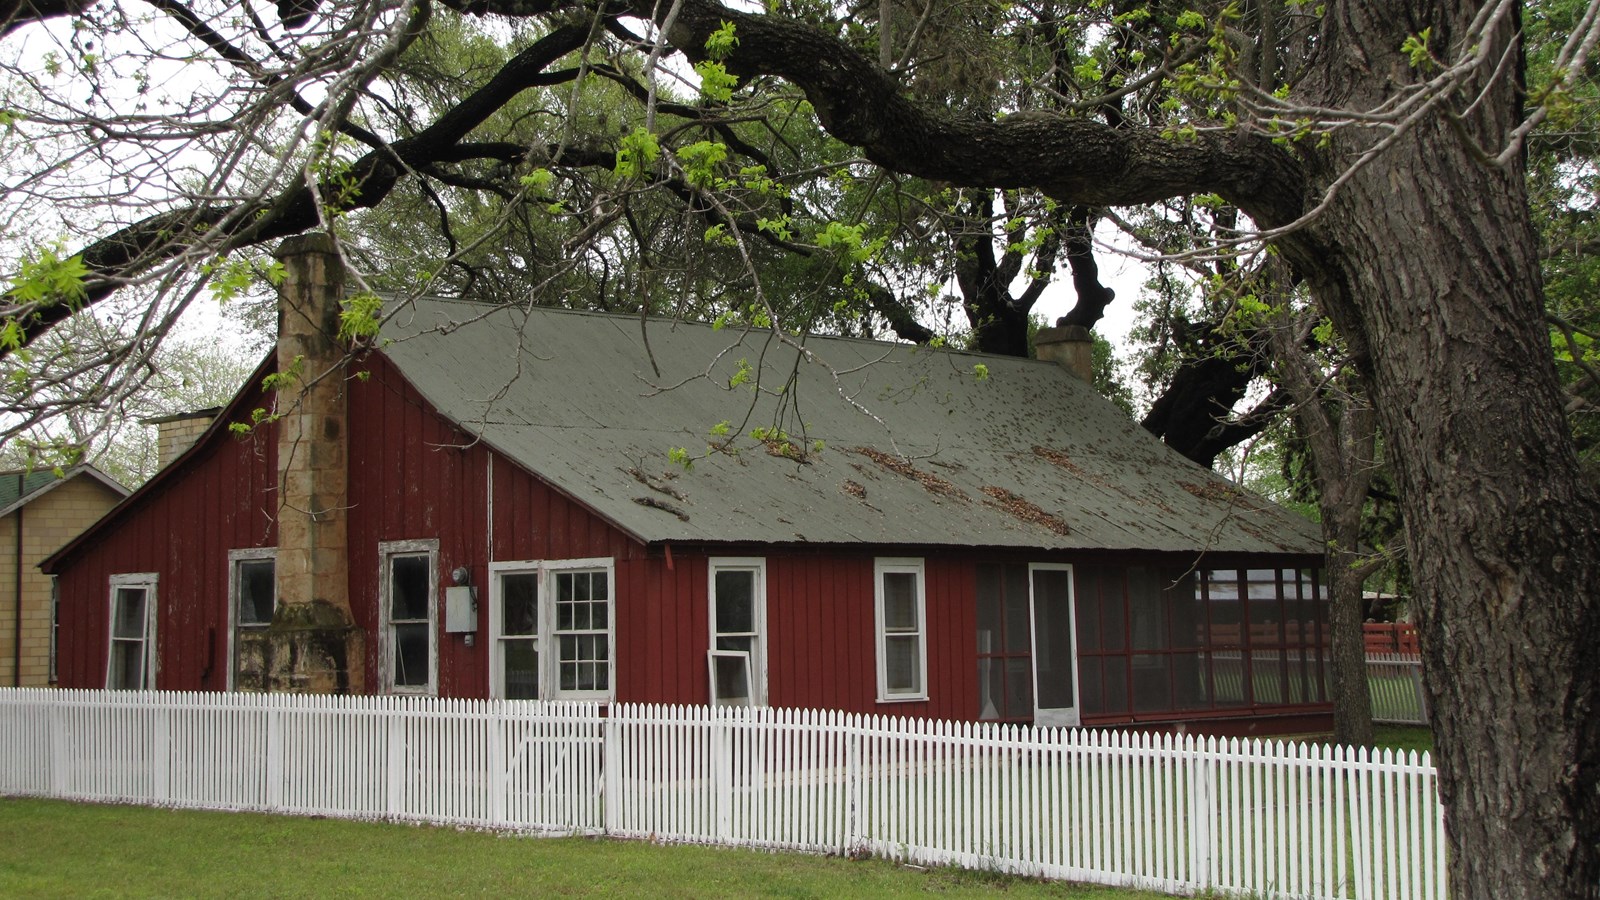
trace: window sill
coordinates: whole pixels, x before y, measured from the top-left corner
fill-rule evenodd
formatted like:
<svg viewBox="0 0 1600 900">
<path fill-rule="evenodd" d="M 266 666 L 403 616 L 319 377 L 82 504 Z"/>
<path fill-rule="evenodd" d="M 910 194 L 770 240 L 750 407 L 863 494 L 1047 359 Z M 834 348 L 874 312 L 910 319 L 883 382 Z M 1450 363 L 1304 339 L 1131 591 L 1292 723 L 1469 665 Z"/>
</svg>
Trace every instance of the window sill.
<svg viewBox="0 0 1600 900">
<path fill-rule="evenodd" d="M 880 704 L 912 703 L 915 702 L 928 702 L 929 698 L 928 694 L 914 695 L 899 695 L 888 697 L 878 697 L 876 702 Z"/>
</svg>

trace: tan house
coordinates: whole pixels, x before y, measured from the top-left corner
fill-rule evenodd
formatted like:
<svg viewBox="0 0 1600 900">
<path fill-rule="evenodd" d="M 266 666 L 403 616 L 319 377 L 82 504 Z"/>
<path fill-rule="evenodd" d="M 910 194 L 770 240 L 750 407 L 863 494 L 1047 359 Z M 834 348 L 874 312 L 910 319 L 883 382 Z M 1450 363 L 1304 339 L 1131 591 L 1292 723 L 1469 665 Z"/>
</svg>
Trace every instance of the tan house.
<svg viewBox="0 0 1600 900">
<path fill-rule="evenodd" d="M 0 472 L 0 686 L 44 686 L 55 682 L 53 645 L 54 616 L 52 578 L 38 571 L 37 564 L 73 539 L 128 495 L 129 490 L 91 465 L 81 465 L 57 474 L 51 470 Z"/>
</svg>

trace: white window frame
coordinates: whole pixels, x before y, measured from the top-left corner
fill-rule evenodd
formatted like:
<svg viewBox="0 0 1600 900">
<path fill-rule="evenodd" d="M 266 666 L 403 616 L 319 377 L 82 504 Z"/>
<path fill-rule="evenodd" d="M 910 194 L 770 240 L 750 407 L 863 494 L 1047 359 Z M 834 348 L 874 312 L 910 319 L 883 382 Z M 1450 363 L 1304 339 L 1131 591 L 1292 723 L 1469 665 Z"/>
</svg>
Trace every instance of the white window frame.
<svg viewBox="0 0 1600 900">
<path fill-rule="evenodd" d="M 387 693 L 432 696 L 437 694 L 439 678 L 439 658 L 438 647 L 440 626 L 439 617 L 439 542 L 436 538 L 379 542 L 379 613 L 378 650 L 382 692 Z M 391 617 L 391 560 L 396 557 L 425 555 L 428 560 L 428 641 L 429 675 L 426 685 L 395 685 L 394 680 L 394 642 Z"/>
<path fill-rule="evenodd" d="M 60 603 L 58 576 L 50 574 L 49 578 L 50 588 L 50 635 L 48 665 L 48 684 L 53 685 L 58 684 Z"/>
<path fill-rule="evenodd" d="M 276 584 L 276 567 L 277 547 L 234 549 L 228 551 L 228 594 L 227 669 L 226 690 L 236 690 L 235 680 L 238 667 L 236 638 L 241 625 L 238 619 L 238 607 L 240 591 L 240 563 L 248 561 L 272 560 L 274 564 L 274 585 L 272 610 L 274 615 L 278 604 Z M 266 626 L 250 626 L 257 629 Z"/>
<path fill-rule="evenodd" d="M 546 582 L 539 561 L 503 561 L 489 563 L 489 678 L 491 699 L 506 699 L 504 676 L 504 652 L 503 577 L 507 575 L 537 575 L 538 607 L 535 623 L 535 632 L 531 637 L 515 636 L 516 640 L 526 640 L 533 645 L 538 661 L 538 699 L 546 699 L 549 686 L 545 670 L 546 660 L 546 628 L 544 621 L 546 614 Z"/>
<path fill-rule="evenodd" d="M 539 700 L 583 700 L 612 702 L 616 688 L 616 647 L 615 630 L 617 599 L 617 586 L 613 557 L 553 560 L 498 561 L 489 563 L 490 593 L 489 640 L 490 691 L 493 698 L 505 698 L 504 667 L 502 579 L 505 575 L 534 574 L 538 576 L 539 607 L 537 617 L 537 632 L 532 639 L 538 658 Z M 559 653 L 556 628 L 556 575 L 580 570 L 602 570 L 606 575 L 608 596 L 605 634 L 607 645 L 607 688 L 602 691 L 561 690 L 559 686 Z"/>
<path fill-rule="evenodd" d="M 1066 563 L 1029 563 L 1028 568 L 1028 597 L 1030 665 L 1034 708 L 1034 725 L 1046 727 L 1080 727 L 1082 713 L 1082 669 L 1078 654 L 1076 579 L 1073 565 Z M 1066 617 L 1070 637 L 1068 666 L 1072 676 L 1073 691 L 1071 707 L 1040 708 L 1039 660 L 1043 657 L 1039 650 L 1039 626 L 1037 612 L 1036 574 L 1041 571 L 1064 572 L 1067 576 Z M 1134 654 L 1130 632 L 1127 653 Z M 1132 698 L 1130 684 L 1130 706 Z M 1131 603 L 1131 596 L 1125 602 Z"/>
<path fill-rule="evenodd" d="M 925 701 L 929 699 L 927 672 L 927 637 L 925 567 L 923 558 L 878 558 L 874 560 L 875 634 L 877 673 L 877 703 L 889 703 Z M 918 658 L 920 691 L 890 693 L 887 683 L 887 632 L 885 626 L 885 604 L 884 577 L 890 574 L 910 574 L 915 575 L 917 628 L 912 632 L 896 632 L 900 635 L 915 634 Z"/>
<path fill-rule="evenodd" d="M 105 683 L 108 689 L 113 689 L 112 678 L 115 668 L 115 657 L 114 648 L 118 639 L 115 635 L 118 591 L 125 588 L 140 588 L 145 590 L 143 650 L 144 657 L 142 669 L 143 684 L 129 689 L 136 690 L 152 690 L 156 688 L 158 671 L 157 634 L 158 573 L 129 573 L 111 575 L 109 579 L 107 644 L 108 650 Z"/>
<path fill-rule="evenodd" d="M 714 648 L 708 651 L 707 659 L 710 682 L 710 704 L 714 706 L 730 706 L 759 705 L 754 696 L 743 698 L 748 704 L 724 699 L 717 694 L 717 663 L 719 659 L 732 659 L 742 666 L 748 684 L 754 685 L 754 677 L 751 671 L 751 653 L 744 651 L 720 650 Z"/>
<path fill-rule="evenodd" d="M 716 620 L 716 576 L 719 571 L 749 571 L 755 575 L 752 589 L 754 653 L 749 665 L 752 706 L 767 706 L 768 676 L 766 626 L 767 590 L 766 559 L 761 557 L 711 557 L 709 561 L 707 589 L 709 640 L 708 671 L 712 679 L 713 695 L 715 673 L 713 655 L 738 651 L 719 651 L 717 647 L 718 627 Z M 712 695 L 712 702 L 716 704 L 716 698 Z"/>
</svg>

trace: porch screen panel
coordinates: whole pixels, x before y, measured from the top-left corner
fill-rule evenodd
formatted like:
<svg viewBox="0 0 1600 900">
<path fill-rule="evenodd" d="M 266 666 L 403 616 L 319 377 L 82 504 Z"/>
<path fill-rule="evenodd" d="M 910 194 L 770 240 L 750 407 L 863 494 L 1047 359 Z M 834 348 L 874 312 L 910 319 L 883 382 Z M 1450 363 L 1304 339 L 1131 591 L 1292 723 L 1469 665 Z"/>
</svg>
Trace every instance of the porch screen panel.
<svg viewBox="0 0 1600 900">
<path fill-rule="evenodd" d="M 1031 645 L 1029 626 L 1027 566 L 1022 564 L 977 565 L 977 585 L 979 718 L 985 720 L 1026 720 L 1033 713 Z"/>
<path fill-rule="evenodd" d="M 1242 707 L 1252 702 L 1253 696 L 1249 689 L 1249 660 L 1246 653 L 1244 602 L 1238 573 L 1232 570 L 1218 570 L 1204 573 L 1201 586 L 1207 609 L 1214 705 L 1219 708 Z"/>
</svg>

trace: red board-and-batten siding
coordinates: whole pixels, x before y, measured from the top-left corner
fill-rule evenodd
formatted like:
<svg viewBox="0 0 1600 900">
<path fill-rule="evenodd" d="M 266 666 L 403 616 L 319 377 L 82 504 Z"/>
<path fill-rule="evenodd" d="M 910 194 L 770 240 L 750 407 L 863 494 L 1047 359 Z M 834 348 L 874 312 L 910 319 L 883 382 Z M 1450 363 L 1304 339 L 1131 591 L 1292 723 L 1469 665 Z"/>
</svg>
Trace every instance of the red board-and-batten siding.
<svg viewBox="0 0 1600 900">
<path fill-rule="evenodd" d="M 474 441 L 437 413 L 381 356 L 365 362 L 369 380 L 349 382 L 349 585 L 354 623 L 368 635 L 366 670 L 369 691 L 377 684 L 379 542 L 438 539 L 441 586 L 451 569 L 466 566 L 485 601 L 489 560 L 549 560 L 608 557 L 615 563 L 616 697 L 625 701 L 702 703 L 708 700 L 708 553 L 654 553 L 552 487 Z M 243 439 L 214 434 L 64 562 L 59 578 L 63 632 L 58 670 L 64 686 L 99 687 L 105 684 L 108 647 L 109 578 L 117 574 L 157 572 L 157 687 L 170 690 L 221 690 L 228 683 L 228 550 L 276 546 L 276 445 L 270 425 Z M 876 704 L 872 556 L 800 551 L 791 556 L 768 556 L 769 703 L 870 711 Z M 975 626 L 970 597 L 950 597 L 950 584 L 968 582 L 950 564 L 928 560 L 929 659 L 966 658 Z M 487 639 L 468 647 L 462 636 L 442 633 L 438 634 L 438 691 L 445 696 L 482 697 L 489 691 Z M 975 679 L 955 677 L 955 666 L 930 667 L 931 702 L 882 706 L 908 714 L 965 717 L 976 707 Z M 256 390 L 229 411 L 235 422 L 271 400 Z M 488 603 L 480 602 L 478 635 L 487 637 Z"/>
<path fill-rule="evenodd" d="M 438 632 L 438 691 L 443 696 L 480 697 L 488 695 L 488 562 L 606 557 L 614 559 L 616 697 L 619 701 L 701 703 L 708 701 L 708 559 L 722 552 L 703 548 L 650 549 L 523 469 L 477 443 L 439 414 L 379 355 L 363 363 L 370 379 L 349 381 L 349 592 L 355 624 L 367 634 L 366 683 L 369 692 L 378 684 L 377 630 L 380 541 L 437 539 L 441 589 L 453 568 L 467 567 L 480 591 L 478 639 L 470 648 L 462 635 Z M 61 684 L 82 687 L 103 687 L 106 676 L 109 577 L 117 573 L 158 572 L 158 688 L 176 690 L 219 690 L 227 687 L 228 550 L 275 546 L 276 448 L 270 426 L 243 440 L 215 434 L 63 563 L 59 586 L 62 606 Z M 927 701 L 880 704 L 876 699 L 874 555 L 903 556 L 907 551 L 742 547 L 725 554 L 766 558 L 769 704 L 970 720 L 978 709 L 975 566 L 989 558 L 950 552 L 925 557 Z M 235 421 L 269 401 L 257 391 L 229 412 Z"/>
</svg>

